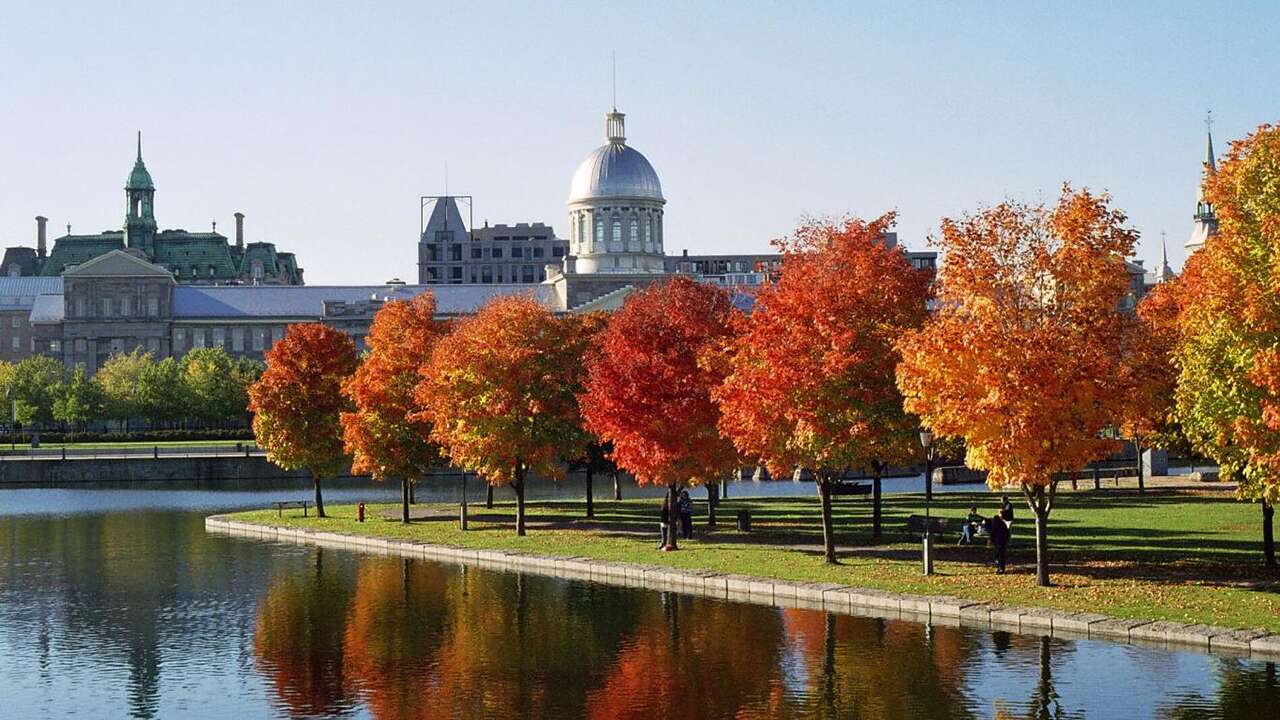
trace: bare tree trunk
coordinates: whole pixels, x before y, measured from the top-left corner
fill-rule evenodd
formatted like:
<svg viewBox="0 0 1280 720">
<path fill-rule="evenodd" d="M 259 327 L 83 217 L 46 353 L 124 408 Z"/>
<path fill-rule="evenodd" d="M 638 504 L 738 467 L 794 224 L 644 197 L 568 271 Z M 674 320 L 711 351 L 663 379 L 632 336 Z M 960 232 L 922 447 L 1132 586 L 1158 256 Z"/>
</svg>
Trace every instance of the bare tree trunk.
<svg viewBox="0 0 1280 720">
<path fill-rule="evenodd" d="M 586 470 L 586 517 L 590 518 L 594 518 L 593 489 L 594 470 L 589 464 Z"/>
<path fill-rule="evenodd" d="M 1275 509 L 1273 504 L 1264 500 L 1262 504 L 1263 514 L 1263 548 L 1265 561 L 1268 566 L 1277 566 L 1275 548 L 1273 521 L 1274 513 Z"/>
<path fill-rule="evenodd" d="M 836 559 L 830 481 L 825 473 L 820 473 L 815 475 L 821 506 L 821 519 L 822 525 L 825 563 L 836 564 Z"/>
<path fill-rule="evenodd" d="M 615 468 L 610 475 L 612 475 L 614 498 L 615 501 L 622 501 L 622 496 L 620 482 L 619 471 Z"/>
<path fill-rule="evenodd" d="M 716 512 L 716 507 L 718 503 L 718 485 L 713 482 L 707 485 L 708 501 L 708 519 L 707 523 L 708 527 L 714 527 L 717 525 Z"/>
<path fill-rule="evenodd" d="M 410 503 L 411 485 L 410 481 L 407 477 L 402 479 L 402 523 L 409 523 L 410 519 L 409 505 Z"/>
<path fill-rule="evenodd" d="M 1037 486 L 1033 488 L 1025 484 L 1022 487 L 1026 499 L 1035 516 L 1036 578 L 1037 585 L 1047 587 L 1051 585 L 1049 567 L 1049 553 L 1047 537 L 1047 521 L 1049 517 L 1056 492 L 1056 481 L 1051 481 L 1047 493 L 1044 486 Z"/>
<path fill-rule="evenodd" d="M 668 551 L 673 551 L 678 550 L 678 543 L 677 539 L 680 526 L 680 514 L 678 506 L 679 498 L 679 490 L 676 484 L 668 485 L 668 523 L 667 542 L 666 547 Z"/>
<path fill-rule="evenodd" d="M 872 463 L 873 479 L 873 538 L 880 539 L 882 532 L 882 484 L 881 475 L 883 467 L 878 463 Z"/>
<path fill-rule="evenodd" d="M 321 478 L 317 475 L 313 473 L 314 503 L 316 508 L 317 516 L 321 518 L 327 517 L 324 508 L 321 487 Z"/>
<path fill-rule="evenodd" d="M 516 530 L 518 536 L 526 536 L 525 516 L 524 483 L 524 471 L 522 465 L 517 464 L 516 471 L 516 480 L 511 484 L 515 492 L 517 504 L 516 517 Z"/>
<path fill-rule="evenodd" d="M 493 484 L 487 484 L 486 507 L 488 509 L 492 509 L 493 505 Z"/>
</svg>

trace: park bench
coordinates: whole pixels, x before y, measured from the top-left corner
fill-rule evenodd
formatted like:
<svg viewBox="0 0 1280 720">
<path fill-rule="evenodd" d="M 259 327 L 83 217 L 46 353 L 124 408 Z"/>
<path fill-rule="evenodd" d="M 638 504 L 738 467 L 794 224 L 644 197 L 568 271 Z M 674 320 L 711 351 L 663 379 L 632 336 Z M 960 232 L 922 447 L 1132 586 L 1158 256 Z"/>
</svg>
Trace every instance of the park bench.
<svg viewBox="0 0 1280 720">
<path fill-rule="evenodd" d="M 278 513 L 278 517 L 282 516 L 283 509 L 302 509 L 304 513 L 304 517 L 306 517 L 308 513 L 309 501 L 278 501 L 273 503 L 274 506 Z"/>
<path fill-rule="evenodd" d="M 949 519 L 941 517 L 931 517 L 927 518 L 923 515 L 912 515 L 908 517 L 907 526 L 907 532 L 915 536 L 924 536 L 927 524 L 929 534 L 934 535 L 943 535 Z"/>
</svg>

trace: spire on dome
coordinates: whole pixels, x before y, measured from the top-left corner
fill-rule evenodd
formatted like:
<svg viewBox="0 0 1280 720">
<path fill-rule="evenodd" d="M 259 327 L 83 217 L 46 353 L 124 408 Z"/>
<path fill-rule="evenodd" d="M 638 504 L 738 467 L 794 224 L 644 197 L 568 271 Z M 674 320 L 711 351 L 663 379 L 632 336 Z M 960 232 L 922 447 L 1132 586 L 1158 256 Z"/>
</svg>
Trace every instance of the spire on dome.
<svg viewBox="0 0 1280 720">
<path fill-rule="evenodd" d="M 141 132 L 138 130 L 137 139 L 137 153 L 135 163 L 125 188 L 127 190 L 154 190 L 154 185 L 151 177 L 143 161 L 141 151 Z"/>
<path fill-rule="evenodd" d="M 1167 256 L 1166 232 L 1162 231 L 1161 236 L 1162 255 L 1160 265 L 1154 273 L 1154 278 L 1157 283 L 1168 281 L 1174 277 L 1174 273 L 1168 263 Z"/>
<path fill-rule="evenodd" d="M 141 133 L 140 129 L 137 133 L 137 156 L 136 161 L 140 163 L 142 162 L 141 141 Z"/>
</svg>

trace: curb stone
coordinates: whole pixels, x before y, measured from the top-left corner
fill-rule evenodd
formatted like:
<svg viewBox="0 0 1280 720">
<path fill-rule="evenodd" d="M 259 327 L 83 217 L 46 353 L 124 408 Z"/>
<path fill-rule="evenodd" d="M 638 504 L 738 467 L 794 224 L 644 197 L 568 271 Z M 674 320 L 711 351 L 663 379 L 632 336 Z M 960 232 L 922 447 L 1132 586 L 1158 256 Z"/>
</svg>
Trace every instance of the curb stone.
<svg viewBox="0 0 1280 720">
<path fill-rule="evenodd" d="M 1280 659 L 1280 635 L 1257 629 L 1236 629 L 1209 625 L 1120 618 L 1086 612 L 1069 612 L 1033 607 L 1009 606 L 948 596 L 912 595 L 819 582 L 807 583 L 645 564 L 612 562 L 574 556 L 542 555 L 519 550 L 483 550 L 310 529 L 247 523 L 217 515 L 206 517 L 206 529 L 270 541 L 333 546 L 376 554 L 400 554 L 517 572 L 563 577 L 620 586 L 676 591 L 747 603 L 797 607 L 892 620 L 901 619 L 948 627 L 962 626 L 1006 630 L 1022 634 L 1101 639 L 1129 644 L 1270 660 Z"/>
</svg>

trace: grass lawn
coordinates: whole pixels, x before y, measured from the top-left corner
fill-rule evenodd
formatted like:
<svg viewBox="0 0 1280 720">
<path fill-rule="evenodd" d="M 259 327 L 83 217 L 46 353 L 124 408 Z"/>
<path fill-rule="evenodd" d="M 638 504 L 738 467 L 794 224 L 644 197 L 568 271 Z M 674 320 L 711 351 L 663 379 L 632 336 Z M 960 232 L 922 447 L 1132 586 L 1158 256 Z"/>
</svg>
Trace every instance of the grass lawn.
<svg viewBox="0 0 1280 720">
<path fill-rule="evenodd" d="M 990 552 L 982 547 L 956 547 L 954 532 L 939 543 L 935 577 L 927 578 L 920 573 L 919 546 L 904 534 L 906 516 L 924 511 L 922 495 L 891 495 L 884 499 L 884 537 L 875 543 L 870 534 L 871 504 L 864 498 L 836 499 L 839 565 L 825 565 L 822 560 L 817 498 L 726 498 L 719 507 L 720 527 L 707 529 L 702 491 L 695 505 L 695 541 L 681 541 L 679 552 L 657 552 L 657 501 L 596 501 L 596 518 L 587 520 L 583 501 L 528 503 L 529 535 L 523 538 L 514 535 L 512 503 L 496 503 L 492 511 L 473 503 L 469 531 L 458 530 L 456 505 L 414 507 L 439 512 L 440 517 L 405 524 L 381 518 L 399 506 L 370 506 L 367 523 L 356 523 L 354 506 L 329 506 L 330 518 L 277 517 L 274 509 L 234 514 L 237 520 L 409 539 L 436 544 L 577 556 L 806 581 L 821 581 L 899 592 L 954 595 L 977 600 L 1105 613 L 1116 616 L 1265 629 L 1280 633 L 1280 571 L 1261 564 L 1261 512 L 1256 504 L 1238 502 L 1221 494 L 1149 493 L 1145 496 L 1106 492 L 1062 493 L 1048 523 L 1054 587 L 1035 586 L 1032 514 L 1018 495 L 1013 497 L 1016 513 L 1009 575 L 997 576 L 986 562 Z M 932 514 L 951 518 L 955 528 L 973 502 L 985 516 L 995 511 L 998 495 L 936 494 Z M 747 535 L 733 529 L 736 510 L 745 507 L 752 511 L 753 531 Z"/>
</svg>

